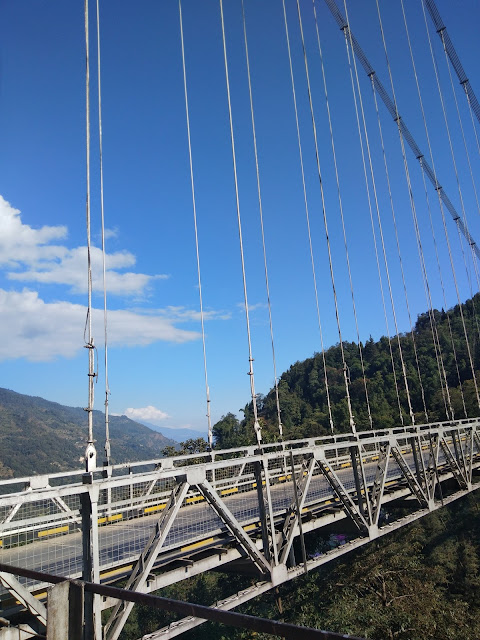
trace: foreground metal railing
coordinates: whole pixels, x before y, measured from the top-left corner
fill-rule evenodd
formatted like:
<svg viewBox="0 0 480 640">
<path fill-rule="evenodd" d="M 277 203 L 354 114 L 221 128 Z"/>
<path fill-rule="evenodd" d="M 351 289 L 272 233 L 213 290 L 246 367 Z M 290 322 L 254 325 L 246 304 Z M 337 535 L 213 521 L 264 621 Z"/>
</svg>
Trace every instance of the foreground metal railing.
<svg viewBox="0 0 480 640">
<path fill-rule="evenodd" d="M 473 490 L 473 472 L 480 464 L 479 418 L 459 421 L 324 437 L 266 445 L 261 452 L 252 447 L 113 466 L 90 473 L 74 472 L 0 481 L 0 563 L 103 584 L 128 577 L 127 590 L 138 593 L 149 592 L 210 569 L 241 567 L 256 579 L 252 587 L 218 605 L 225 611 L 354 547 L 362 545 Z M 351 526 L 358 533 L 349 535 L 350 544 L 308 557 L 304 536 L 327 525 Z M 24 578 L 14 584 L 0 575 L 5 591 L 1 594 L 4 610 L 12 605 L 10 593 L 38 616 L 34 609 L 46 587 L 41 581 Z M 108 600 L 95 602 L 97 619 L 102 607 L 113 609 L 103 631 L 108 640 L 117 639 L 133 606 L 132 602 L 113 603 Z M 172 637 L 200 623 L 195 617 L 156 633 L 151 638 Z M 386 518 L 387 504 L 406 499 L 407 514 L 395 522 Z"/>
</svg>

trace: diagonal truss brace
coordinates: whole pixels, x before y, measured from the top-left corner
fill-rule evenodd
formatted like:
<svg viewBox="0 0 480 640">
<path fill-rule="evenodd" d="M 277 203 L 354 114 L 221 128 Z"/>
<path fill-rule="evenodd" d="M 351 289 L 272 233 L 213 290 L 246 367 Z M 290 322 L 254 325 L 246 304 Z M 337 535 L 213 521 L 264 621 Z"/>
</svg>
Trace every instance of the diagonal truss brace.
<svg viewBox="0 0 480 640">
<path fill-rule="evenodd" d="M 391 446 L 391 452 L 396 462 L 400 468 L 412 493 L 417 499 L 422 506 L 428 505 L 429 500 L 423 488 L 413 473 L 400 450 L 397 446 Z"/>
<path fill-rule="evenodd" d="M 196 486 L 199 491 L 221 519 L 238 542 L 262 574 L 270 574 L 272 569 L 270 564 L 230 511 L 214 488 L 206 478 Z"/>
<path fill-rule="evenodd" d="M 268 470 L 268 461 L 262 461 L 254 463 L 254 473 L 256 481 L 257 497 L 258 495 L 260 517 L 262 529 L 263 550 L 267 561 L 271 564 L 278 565 L 278 551 L 275 536 L 275 531 L 274 520 L 270 487 L 270 482 Z"/>
<path fill-rule="evenodd" d="M 379 455 L 379 459 L 377 463 L 376 475 L 374 481 L 371 491 L 370 498 L 370 502 L 372 514 L 372 523 L 378 526 L 382 499 L 384 492 L 388 469 L 388 463 L 390 455 L 390 443 L 381 444 Z"/>
<path fill-rule="evenodd" d="M 436 489 L 438 487 L 442 504 L 443 504 L 443 495 L 440 480 L 438 466 L 438 460 L 440 448 L 440 439 L 437 434 L 434 438 L 430 435 L 428 442 L 429 454 L 429 458 L 426 470 L 426 480 L 430 498 L 434 502 Z"/>
<path fill-rule="evenodd" d="M 457 460 L 451 451 L 449 446 L 444 437 L 441 437 L 440 441 L 440 445 L 443 451 L 452 472 L 459 485 L 463 489 L 468 489 L 468 483 L 460 466 L 459 465 Z"/>
<path fill-rule="evenodd" d="M 65 512 L 68 517 L 74 522 L 80 525 L 81 521 L 80 515 L 73 512 L 62 498 L 58 496 L 50 498 L 56 505 L 61 511 Z M 24 502 L 19 502 L 11 508 L 9 512 L 6 516 L 0 523 L 2 525 L 7 524 L 12 521 L 15 516 L 20 509 Z M 30 486 L 26 491 L 34 491 Z M 44 488 L 51 488 L 48 483 Z"/>
<path fill-rule="evenodd" d="M 317 460 L 320 469 L 336 495 L 342 503 L 346 511 L 360 531 L 368 530 L 368 525 L 364 517 L 357 506 L 352 499 L 339 478 L 324 458 Z"/>
<path fill-rule="evenodd" d="M 11 574 L 0 572 L 0 583 L 18 600 L 35 616 L 42 625 L 46 627 L 47 614 L 47 610 L 44 604 L 38 600 Z"/>
<path fill-rule="evenodd" d="M 364 466 L 363 463 L 361 444 L 359 443 L 356 445 L 350 447 L 350 453 L 355 484 L 356 489 L 357 503 L 361 515 L 370 523 L 372 522 L 370 501 L 368 492 Z"/>
<path fill-rule="evenodd" d="M 296 524 L 301 520 L 301 514 L 305 501 L 316 464 L 315 458 L 312 457 L 306 469 L 303 464 L 301 468 L 301 474 L 299 480 L 295 479 L 294 469 L 292 464 L 292 476 L 297 488 L 298 508 L 296 499 L 293 500 L 288 510 L 281 535 L 282 545 L 279 553 L 280 557 L 280 564 L 285 565 L 296 533 Z M 303 474 L 306 470 L 306 475 Z"/>
<path fill-rule="evenodd" d="M 134 591 L 141 591 L 145 584 L 152 568 L 182 504 L 190 486 L 183 476 L 182 481 L 173 490 L 169 500 L 150 537 L 132 572 L 125 588 Z M 105 626 L 104 637 L 108 640 L 116 640 L 120 634 L 127 619 L 133 607 L 133 602 L 120 601 L 114 608 Z"/>
</svg>

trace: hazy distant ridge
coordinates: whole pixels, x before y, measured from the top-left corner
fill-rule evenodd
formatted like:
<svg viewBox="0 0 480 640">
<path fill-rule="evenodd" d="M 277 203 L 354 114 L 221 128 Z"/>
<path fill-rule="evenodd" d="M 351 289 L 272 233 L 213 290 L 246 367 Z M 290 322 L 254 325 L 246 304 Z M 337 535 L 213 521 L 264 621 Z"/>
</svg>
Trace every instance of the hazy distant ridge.
<svg viewBox="0 0 480 640">
<path fill-rule="evenodd" d="M 22 476 L 37 473 L 45 473 L 82 468 L 87 432 L 87 415 L 83 408 L 66 406 L 37 397 L 20 394 L 0 387 L 0 477 Z M 160 456 L 163 448 L 177 443 L 144 425 L 131 420 L 125 416 L 111 416 L 109 422 L 110 427 L 112 458 L 113 462 L 136 461 Z M 93 411 L 94 432 L 99 466 L 103 464 L 105 435 L 105 419 L 102 411 Z"/>
</svg>

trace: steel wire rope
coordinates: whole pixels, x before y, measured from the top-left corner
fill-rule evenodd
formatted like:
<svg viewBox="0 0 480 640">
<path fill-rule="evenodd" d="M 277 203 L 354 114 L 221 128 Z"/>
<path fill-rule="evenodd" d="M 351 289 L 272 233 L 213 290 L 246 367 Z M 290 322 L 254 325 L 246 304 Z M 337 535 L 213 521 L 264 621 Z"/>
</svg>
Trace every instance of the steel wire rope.
<svg viewBox="0 0 480 640">
<path fill-rule="evenodd" d="M 456 370 L 458 379 L 465 416 L 467 416 L 465 401 L 458 363 L 457 356 L 446 296 L 444 283 L 433 220 L 426 182 L 426 178 L 424 169 L 423 158 L 420 158 L 420 163 L 422 170 L 422 176 L 429 219 L 434 245 L 437 265 L 445 308 L 445 310 Z M 414 75 L 427 141 L 430 156 L 436 180 L 435 165 L 433 155 L 423 102 L 410 36 L 406 14 L 403 0 L 401 0 L 401 5 L 405 28 Z M 441 211 L 442 219 L 444 220 L 443 202 L 437 189 L 437 194 Z M 446 235 L 449 252 L 450 248 L 448 237 L 448 231 L 445 224 L 444 230 Z M 453 273 L 453 277 L 456 278 L 454 266 L 452 261 L 451 266 Z"/>
<path fill-rule="evenodd" d="M 463 311 L 463 306 L 461 300 L 456 276 L 454 276 L 455 287 L 459 304 L 459 311 L 461 316 L 465 339 L 467 352 L 472 375 L 473 382 L 478 406 L 480 410 L 480 397 L 471 353 L 470 344 Z M 434 54 L 427 21 L 424 2 L 421 0 L 428 41 L 432 59 L 437 85 L 439 92 L 444 118 L 446 121 L 446 116 L 442 93 L 441 93 L 437 67 Z M 457 230 L 463 255 L 464 255 L 459 226 L 459 222 L 457 219 Z M 453 269 L 453 261 L 450 244 L 448 241 L 449 255 Z M 442 209 L 442 219 L 443 217 L 443 207 Z"/>
<path fill-rule="evenodd" d="M 446 29 L 434 0 L 426 0 L 427 7 L 437 32 L 445 43 L 446 51 L 458 77 L 460 84 L 464 86 L 468 101 L 480 123 L 480 107 L 479 103 L 467 77 L 457 53 Z"/>
<path fill-rule="evenodd" d="M 452 346 L 452 352 L 454 357 L 455 367 L 457 374 L 461 396 L 463 409 L 465 417 L 468 417 L 467 412 L 460 373 L 452 328 L 448 311 L 448 307 L 445 290 L 436 238 L 428 193 L 424 171 L 422 171 L 423 182 L 429 220 L 433 240 L 440 283 L 441 284 L 442 294 L 446 311 L 446 315 L 450 338 Z"/>
<path fill-rule="evenodd" d="M 100 31 L 100 21 L 99 0 L 97 0 L 96 5 L 97 49 L 97 85 L 98 107 L 99 149 L 100 194 L 101 220 L 102 267 L 103 275 L 104 320 L 104 356 L 105 380 L 105 465 L 109 467 L 111 459 L 111 447 L 109 429 L 109 398 L 110 392 L 108 374 L 108 336 L 107 303 L 106 267 L 105 232 L 104 199 L 103 145 L 102 118 L 101 85 L 101 64 Z"/>
<path fill-rule="evenodd" d="M 427 176 L 432 183 L 433 187 L 438 190 L 445 206 L 452 218 L 460 228 L 462 233 L 471 244 L 472 242 L 477 256 L 480 260 L 480 249 L 465 228 L 461 219 L 452 203 L 444 190 L 435 178 L 432 170 L 428 163 L 424 160 L 424 170 Z M 384 103 L 393 120 L 397 122 L 397 114 L 392 100 L 386 91 L 377 74 L 373 75 L 377 92 Z M 375 72 L 354 35 L 350 32 L 354 52 L 367 75 L 367 76 Z M 403 119 L 400 119 L 400 125 L 405 139 L 414 155 L 417 160 L 423 155 L 412 135 L 408 129 Z M 324 0 L 341 30 L 345 29 L 347 25 L 344 17 L 341 13 L 336 4 L 335 0 Z"/>
<path fill-rule="evenodd" d="M 445 42 L 442 30 L 441 37 L 451 86 L 464 145 L 475 197 L 478 211 L 479 205 L 478 198 L 467 146 L 456 94 L 454 87 L 452 74 L 448 59 Z M 449 138 L 450 145 L 460 199 L 464 223 L 468 232 L 468 227 L 467 212 L 464 203 L 463 194 L 458 173 L 453 146 L 453 144 L 450 139 L 450 133 L 448 125 L 446 125 Z M 465 255 L 464 257 L 465 265 L 472 301 L 472 305 L 474 312 L 474 317 L 478 335 L 480 336 L 480 328 L 478 322 L 478 315 L 476 311 L 470 272 L 468 268 Z M 478 271 L 478 266 L 475 260 L 473 260 L 473 265 L 478 289 L 480 289 L 480 283 Z M 474 250 L 473 245 L 469 243 L 470 250 L 474 258 Z M 462 254 L 463 252 L 463 241 L 462 243 Z"/>
<path fill-rule="evenodd" d="M 89 472 L 96 468 L 96 453 L 93 436 L 94 381 L 96 376 L 94 369 L 94 343 L 92 331 L 92 277 L 91 254 L 91 196 L 90 173 L 90 70 L 89 47 L 89 13 L 88 0 L 84 0 L 85 44 L 86 67 L 85 71 L 86 93 L 86 220 L 87 242 L 87 295 L 88 301 L 85 331 L 87 338 L 84 345 L 88 350 L 88 359 L 89 363 L 88 374 L 88 405 L 86 409 L 88 420 L 88 438 L 85 456 L 86 471 Z"/>
<path fill-rule="evenodd" d="M 412 424 L 415 424 L 415 416 L 413 410 L 405 364 L 399 331 L 395 304 L 389 269 L 381 216 L 375 177 L 374 173 L 370 147 L 364 113 L 363 101 L 361 97 L 359 82 L 358 89 L 360 97 L 360 102 L 365 131 L 365 135 L 374 195 L 376 212 L 384 262 L 390 301 L 394 323 L 397 343 L 399 353 L 402 375 L 404 383 L 409 413 Z M 346 0 L 345 1 L 345 8 L 348 21 L 348 12 L 346 8 Z M 358 75 L 356 70 L 357 79 L 358 81 Z"/>
<path fill-rule="evenodd" d="M 351 34 L 348 24 L 343 29 L 345 40 L 353 95 L 362 160 L 371 227 L 378 275 L 383 309 L 387 333 L 391 363 L 400 421 L 403 427 L 404 422 L 393 353 L 390 335 L 389 325 L 380 265 L 371 198 L 365 153 L 359 114 L 358 103 L 360 103 L 366 145 L 369 158 L 370 170 L 375 197 L 376 197 L 376 191 L 373 173 L 373 167 L 369 150 L 368 134 L 367 131 L 359 80 L 351 38 Z M 354 77 L 352 67 L 352 59 L 355 72 L 357 89 L 359 98 L 357 103 Z M 350 46 L 352 46 L 352 53 L 350 56 Z M 344 1 L 345 9 L 346 11 L 346 5 Z"/>
<path fill-rule="evenodd" d="M 246 276 L 241 216 L 240 207 L 236 157 L 230 89 L 226 43 L 225 29 L 223 7 L 223 0 L 219 0 L 220 6 L 223 46 L 225 72 L 227 95 L 231 144 L 235 190 L 237 218 L 241 261 L 246 323 L 248 344 L 249 362 L 249 372 L 252 403 L 254 418 L 254 428 L 258 446 L 261 448 L 262 444 L 262 439 L 261 428 L 258 419 L 254 378 L 252 348 Z"/>
<path fill-rule="evenodd" d="M 375 107 L 376 112 L 383 158 L 392 217 L 398 256 L 407 312 L 410 328 L 410 332 L 419 383 L 426 422 L 428 423 L 428 413 L 426 405 L 425 395 L 420 368 L 416 343 L 408 295 L 402 256 L 401 251 L 397 224 L 390 179 L 390 175 L 386 153 L 380 115 L 378 107 L 378 102 L 375 89 L 375 85 L 371 77 L 372 90 Z"/>
<path fill-rule="evenodd" d="M 255 119 L 254 114 L 253 97 L 248 46 L 244 0 L 242 0 L 242 16 L 245 50 L 249 95 L 252 129 L 256 174 L 257 187 L 261 233 L 264 265 L 265 280 L 267 299 L 268 313 L 274 376 L 276 406 L 278 422 L 278 428 L 280 439 L 283 439 L 283 427 L 281 419 L 281 415 L 276 360 L 271 303 L 267 258 L 264 225 L 263 211 L 260 178 Z"/>
<path fill-rule="evenodd" d="M 439 375 L 446 412 L 453 420 L 453 411 L 446 373 L 441 348 L 437 326 L 433 310 L 433 304 L 423 248 L 415 202 L 408 164 L 405 151 L 404 138 L 400 124 L 401 119 L 399 115 L 394 86 L 383 26 L 378 0 L 376 0 L 377 11 L 389 78 L 392 91 L 393 103 L 396 114 L 396 119 L 407 186 L 414 227 L 418 253 L 420 261 L 429 315 L 436 354 L 438 349 L 437 365 L 439 368 Z"/>
<path fill-rule="evenodd" d="M 464 89 L 467 99 L 471 121 L 477 148 L 479 154 L 480 156 L 480 141 L 474 117 L 473 112 L 472 106 L 469 93 L 468 92 L 468 87 L 464 82 L 462 85 Z"/>
<path fill-rule="evenodd" d="M 299 154 L 306 219 L 308 235 L 310 255 L 314 288 L 318 324 L 320 337 L 327 403 L 331 431 L 334 432 L 334 427 L 330 396 L 328 381 L 322 325 L 321 321 L 319 301 L 313 247 L 311 234 L 310 219 L 306 189 L 304 165 L 298 114 L 292 59 L 287 17 L 285 4 L 285 0 L 282 0 L 289 64 L 293 98 Z"/>
<path fill-rule="evenodd" d="M 445 43 L 442 32 L 442 41 L 444 46 L 445 58 L 450 80 L 451 87 L 463 141 L 471 180 L 474 193 L 477 210 L 480 215 L 480 207 L 476 185 L 474 177 L 469 153 L 464 130 L 463 124 L 453 80 L 451 69 Z M 472 245 L 470 245 L 470 249 L 472 256 L 472 260 L 478 289 L 480 290 L 480 284 L 478 268 L 478 264 L 475 258 L 475 254 Z M 468 224 L 466 210 L 465 208 L 464 214 L 465 224 L 468 231 Z M 477 333 L 480 333 L 477 314 L 475 314 L 475 319 L 477 327 Z M 472 298 L 472 303 L 475 309 L 474 301 Z"/>
<path fill-rule="evenodd" d="M 312 0 L 318 48 L 321 65 L 324 91 L 328 118 L 332 151 L 336 180 L 339 205 L 346 259 L 350 288 L 355 325 L 364 386 L 367 410 L 370 427 L 373 428 L 373 424 L 369 399 L 367 382 L 363 354 L 363 350 L 361 344 L 354 290 L 348 246 L 341 193 L 333 129 L 327 88 L 325 68 L 319 32 L 315 0 Z"/>
<path fill-rule="evenodd" d="M 333 295 L 335 312 L 343 370 L 344 381 L 349 418 L 349 424 L 351 429 L 354 434 L 356 433 L 356 427 L 351 404 L 348 375 L 348 369 L 345 356 L 340 321 L 337 294 L 334 274 L 327 215 L 319 153 L 316 124 L 311 89 L 310 78 L 305 43 L 301 13 L 299 0 L 297 0 L 297 12 L 301 37 L 309 103 L 313 134 L 317 169 L 322 205 L 322 213 L 329 264 L 329 269 Z"/>
<path fill-rule="evenodd" d="M 426 30 L 430 49 L 431 57 L 435 75 L 438 92 L 443 114 L 447 136 L 449 143 L 450 150 L 460 201 L 463 218 L 462 223 L 467 233 L 467 238 L 470 238 L 466 218 L 466 213 L 464 203 L 453 146 L 446 110 L 444 99 L 439 77 L 438 65 L 430 37 L 430 33 L 426 16 L 424 2 L 421 0 L 423 11 Z M 461 250 L 471 297 L 473 298 L 473 291 L 471 281 L 471 277 L 469 272 L 461 235 L 460 230 L 457 228 Z M 475 243 L 469 239 L 468 241 L 472 250 Z"/>
<path fill-rule="evenodd" d="M 194 180 L 193 163 L 189 109 L 184 41 L 183 21 L 181 0 L 179 0 L 179 14 L 181 43 L 182 63 L 185 105 L 186 121 L 188 145 L 190 177 L 194 226 L 197 273 L 199 296 L 203 357 L 206 397 L 208 437 L 209 448 L 213 451 L 213 433 L 211 421 L 210 400 L 210 393 L 208 381 L 205 328 L 205 318 L 203 302 L 203 293 L 201 276 L 200 257 L 198 233 L 195 185 Z"/>
</svg>

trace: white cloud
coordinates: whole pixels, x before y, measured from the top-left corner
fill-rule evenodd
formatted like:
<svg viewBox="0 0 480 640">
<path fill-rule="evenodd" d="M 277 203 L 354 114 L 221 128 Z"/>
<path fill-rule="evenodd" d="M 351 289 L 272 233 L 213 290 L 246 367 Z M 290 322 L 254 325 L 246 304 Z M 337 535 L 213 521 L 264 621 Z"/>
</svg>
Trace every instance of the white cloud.
<svg viewBox="0 0 480 640">
<path fill-rule="evenodd" d="M 0 195 L 0 264 L 14 267 L 22 263 L 29 263 L 36 260 L 52 260 L 57 259 L 65 253 L 65 247 L 50 244 L 53 240 L 66 239 L 68 229 L 64 226 L 44 226 L 38 229 L 34 229 L 28 225 L 23 224 L 20 217 L 20 211 L 14 208 Z"/>
<path fill-rule="evenodd" d="M 63 256 L 57 261 L 42 260 L 37 262 L 33 269 L 20 272 L 12 272 L 8 274 L 9 279 L 25 282 L 37 282 L 45 284 L 63 284 L 71 286 L 72 293 L 85 293 L 87 289 L 87 247 L 78 247 L 71 250 L 65 250 Z M 115 270 L 133 266 L 136 261 L 134 255 L 127 251 L 122 251 L 106 255 L 106 275 L 107 289 L 109 293 L 131 296 L 143 293 L 151 282 L 156 279 L 166 279 L 167 275 L 160 275 L 152 276 L 133 272 L 119 273 Z M 103 292 L 103 273 L 102 250 L 92 246 L 91 251 L 92 277 L 92 285 L 94 290 Z"/>
<path fill-rule="evenodd" d="M 127 408 L 124 413 L 127 417 L 133 420 L 138 421 L 145 421 L 157 425 L 166 419 L 171 417 L 167 413 L 151 405 L 143 408 Z"/>
<path fill-rule="evenodd" d="M 260 309 L 260 310 L 267 309 L 268 305 L 265 303 L 257 303 L 253 304 L 249 304 L 248 307 L 249 313 L 253 312 Z M 245 304 L 246 303 L 242 302 L 241 303 L 237 303 L 237 307 L 243 311 L 244 313 L 245 309 Z"/>
<path fill-rule="evenodd" d="M 113 228 L 114 229 L 106 228 L 104 230 L 104 234 L 105 240 L 118 237 L 119 232 L 117 227 Z"/>
<path fill-rule="evenodd" d="M 74 357 L 83 347 L 82 340 L 86 314 L 85 306 L 64 301 L 48 303 L 41 299 L 37 292 L 26 290 L 19 292 L 0 290 L 0 323 L 4 335 L 9 337 L 0 342 L 0 360 L 24 358 L 31 361 L 51 361 L 58 357 Z M 198 339 L 200 334 L 194 331 L 187 331 L 176 327 L 173 320 L 166 315 L 145 315 L 137 312 L 121 310 L 109 311 L 108 320 L 109 342 L 110 346 L 144 346 L 159 341 L 182 343 Z M 98 328 L 98 335 L 103 337 L 103 310 L 94 309 L 92 314 L 93 326 Z"/>
<path fill-rule="evenodd" d="M 21 221 L 19 210 L 14 208 L 0 195 L 0 264 L 9 269 L 7 277 L 12 280 L 28 283 L 32 282 L 70 286 L 72 293 L 85 293 L 87 289 L 87 247 L 81 246 L 71 249 L 62 245 L 50 244 L 55 240 L 66 239 L 68 229 L 64 226 L 44 226 L 36 230 Z M 119 251 L 106 255 L 106 276 L 107 290 L 112 294 L 128 296 L 142 296 L 155 279 L 168 279 L 168 275 L 148 275 L 131 271 L 119 272 L 135 266 L 136 257 L 128 251 Z M 94 291 L 103 291 L 103 261 L 101 248 L 91 246 L 92 283 Z M 116 235 L 116 230 L 106 230 L 106 236 Z"/>
</svg>

